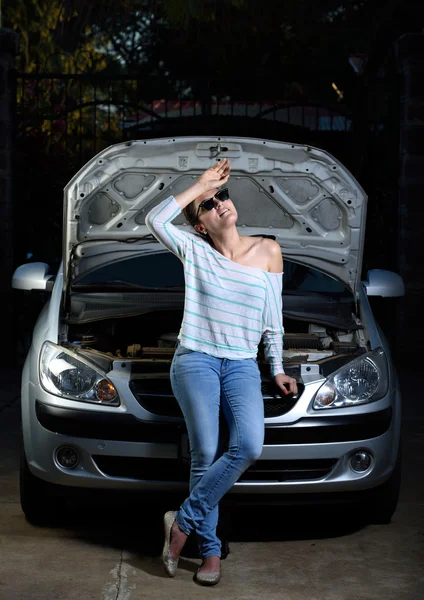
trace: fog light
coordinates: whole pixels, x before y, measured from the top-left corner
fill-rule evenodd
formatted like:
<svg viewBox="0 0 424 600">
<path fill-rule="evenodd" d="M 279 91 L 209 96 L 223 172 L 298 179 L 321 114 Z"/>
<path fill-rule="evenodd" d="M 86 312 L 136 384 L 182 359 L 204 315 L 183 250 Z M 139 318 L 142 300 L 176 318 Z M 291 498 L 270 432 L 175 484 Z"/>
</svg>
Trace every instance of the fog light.
<svg viewBox="0 0 424 600">
<path fill-rule="evenodd" d="M 64 468 L 68 469 L 72 469 L 79 463 L 79 458 L 78 454 L 74 448 L 70 447 L 60 447 L 56 452 L 56 459 L 59 465 Z"/>
<path fill-rule="evenodd" d="M 372 461 L 372 457 L 369 453 L 364 451 L 360 451 L 355 453 L 351 458 L 351 468 L 356 472 L 360 473 L 364 472 L 369 469 Z"/>
</svg>

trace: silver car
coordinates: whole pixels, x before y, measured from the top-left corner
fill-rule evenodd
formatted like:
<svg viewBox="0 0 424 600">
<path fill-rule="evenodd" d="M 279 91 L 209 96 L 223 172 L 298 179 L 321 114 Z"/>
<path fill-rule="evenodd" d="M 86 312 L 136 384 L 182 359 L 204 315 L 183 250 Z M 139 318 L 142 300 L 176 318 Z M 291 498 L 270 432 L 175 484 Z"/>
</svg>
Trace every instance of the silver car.
<svg viewBox="0 0 424 600">
<path fill-rule="evenodd" d="M 12 287 L 23 290 L 51 290 L 51 296 L 38 318 L 22 375 L 22 410 L 23 450 L 21 473 L 21 503 L 28 520 L 40 522 L 60 512 L 63 500 L 75 488 L 138 490 L 147 496 L 187 492 L 191 456 L 184 421 L 171 389 L 169 371 L 184 310 L 184 276 L 181 262 L 158 243 L 145 226 L 145 216 L 156 203 L 185 189 L 210 163 L 223 157 L 231 158 L 232 174 L 229 187 L 239 215 L 238 228 L 243 235 L 272 237 L 280 243 L 284 260 L 284 370 L 298 380 L 299 396 L 281 397 L 274 388 L 261 344 L 258 354 L 265 411 L 265 440 L 261 457 L 241 477 L 224 499 L 230 502 L 260 504 L 317 501 L 361 501 L 371 519 L 389 523 L 398 501 L 401 468 L 400 453 L 401 395 L 388 344 L 371 311 L 368 296 L 403 296 L 404 284 L 396 273 L 371 269 L 361 282 L 367 195 L 346 168 L 326 151 L 301 145 L 249 138 L 184 137 L 135 141 L 111 146 L 90 160 L 65 187 L 64 196 L 63 264 L 55 275 L 44 262 L 24 264 L 14 272 Z M 173 222 L 184 230 L 191 231 L 182 214 Z M 221 444 L 226 445 L 225 426 Z"/>
</svg>

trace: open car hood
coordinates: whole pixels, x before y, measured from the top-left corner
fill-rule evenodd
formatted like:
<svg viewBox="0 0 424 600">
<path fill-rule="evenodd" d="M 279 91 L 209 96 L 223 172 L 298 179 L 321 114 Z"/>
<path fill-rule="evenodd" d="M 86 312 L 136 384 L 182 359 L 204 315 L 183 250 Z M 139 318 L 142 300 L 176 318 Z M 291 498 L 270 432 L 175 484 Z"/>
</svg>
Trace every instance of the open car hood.
<svg viewBox="0 0 424 600">
<path fill-rule="evenodd" d="M 101 243 L 138 238 L 151 234 L 145 225 L 145 216 L 152 207 L 171 195 L 175 195 L 189 187 L 202 172 L 220 158 L 230 158 L 232 171 L 227 185 L 238 212 L 237 226 L 241 235 L 273 235 L 282 248 L 283 256 L 323 271 L 342 282 L 355 294 L 360 279 L 363 251 L 367 196 L 350 172 L 326 151 L 306 146 L 253 138 L 179 137 L 126 142 L 109 147 L 89 161 L 66 186 L 64 194 L 64 283 L 69 283 L 71 261 L 84 255 L 84 248 L 93 250 L 92 241 L 100 250 Z M 192 231 L 181 213 L 173 223 L 188 231 Z M 104 263 L 111 259 L 110 253 L 105 252 Z M 97 255 L 96 264 L 101 263 L 101 257 Z"/>
</svg>

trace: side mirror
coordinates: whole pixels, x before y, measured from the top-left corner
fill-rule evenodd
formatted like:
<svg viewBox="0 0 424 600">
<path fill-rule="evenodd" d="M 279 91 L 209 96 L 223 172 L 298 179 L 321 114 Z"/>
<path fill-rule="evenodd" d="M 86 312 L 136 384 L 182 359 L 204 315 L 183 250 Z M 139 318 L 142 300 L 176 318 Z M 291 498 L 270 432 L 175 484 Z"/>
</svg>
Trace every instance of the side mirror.
<svg viewBox="0 0 424 600">
<path fill-rule="evenodd" d="M 49 272 L 50 268 L 46 263 L 37 262 L 20 265 L 15 271 L 12 278 L 12 288 L 26 291 L 37 290 L 52 291 L 54 282 L 54 276 Z"/>
<path fill-rule="evenodd" d="M 373 269 L 368 271 L 367 276 L 367 280 L 363 282 L 368 296 L 395 297 L 400 297 L 405 295 L 405 286 L 402 277 L 398 274 L 387 270 L 379 269 Z"/>
</svg>

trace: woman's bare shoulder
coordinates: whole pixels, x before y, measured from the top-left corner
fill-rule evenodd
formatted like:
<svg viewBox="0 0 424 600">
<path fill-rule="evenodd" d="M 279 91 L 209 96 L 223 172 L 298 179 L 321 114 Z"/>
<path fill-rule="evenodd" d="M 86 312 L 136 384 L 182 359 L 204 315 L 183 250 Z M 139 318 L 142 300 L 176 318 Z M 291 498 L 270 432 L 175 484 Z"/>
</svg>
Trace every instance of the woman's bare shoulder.
<svg viewBox="0 0 424 600">
<path fill-rule="evenodd" d="M 270 272 L 281 273 L 283 270 L 283 261 L 281 248 L 279 244 L 274 240 L 267 238 L 263 238 L 263 246 L 266 252 L 269 264 L 268 269 Z"/>
<path fill-rule="evenodd" d="M 249 266 L 254 266 L 270 272 L 282 273 L 283 269 L 283 265 L 281 249 L 277 242 L 269 238 L 245 236 L 241 236 L 244 240 L 245 245 L 247 251 L 251 257 L 254 257 L 254 263 Z"/>
</svg>

